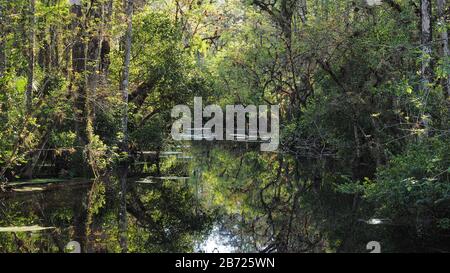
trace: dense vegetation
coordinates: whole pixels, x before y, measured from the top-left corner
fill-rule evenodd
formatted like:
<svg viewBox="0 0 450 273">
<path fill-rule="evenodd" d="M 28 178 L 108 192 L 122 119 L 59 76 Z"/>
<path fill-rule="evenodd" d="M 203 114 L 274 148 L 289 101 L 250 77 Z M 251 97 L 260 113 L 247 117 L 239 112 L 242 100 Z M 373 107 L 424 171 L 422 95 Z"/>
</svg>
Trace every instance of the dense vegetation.
<svg viewBox="0 0 450 273">
<path fill-rule="evenodd" d="M 94 178 L 90 195 L 87 230 L 94 216 L 116 218 L 101 212 L 111 203 L 104 197 L 107 191 L 117 192 L 119 223 L 111 232 L 118 240 L 108 251 L 190 251 L 193 247 L 186 242 L 188 227 L 201 233 L 217 214 L 225 215 L 230 229 L 241 227 L 236 233 L 246 233 L 252 239 L 240 246 L 242 251 L 253 249 L 269 252 L 365 251 L 365 245 L 377 233 L 385 251 L 450 251 L 450 98 L 450 64 L 448 40 L 450 4 L 444 0 L 353 0 L 230 0 L 216 1 L 172 0 L 80 0 L 0 0 L 0 183 L 3 191 L 9 191 L 12 182 L 39 177 Z M 202 96 L 205 104 L 281 105 L 281 143 L 277 153 L 261 153 L 258 146 L 239 143 L 192 141 L 190 151 L 198 155 L 190 163 L 150 156 L 143 169 L 135 165 L 143 151 L 163 152 L 183 143 L 175 143 L 170 136 L 172 106 L 192 103 L 194 96 Z M 186 193 L 173 186 L 147 192 L 127 185 L 127 178 L 145 172 L 155 176 L 196 174 L 202 185 L 202 209 L 188 204 L 194 201 L 193 190 Z M 12 225 L 14 208 L 1 211 L 0 225 Z M 0 237 L 0 251 L 14 251 L 13 237 Z M 138 247 L 135 240 L 159 239 L 161 247 Z M 173 214 L 183 216 L 191 224 L 180 223 Z M 382 219 L 383 225 L 370 225 L 371 220 Z M 172 227 L 170 236 L 163 227 Z"/>
</svg>

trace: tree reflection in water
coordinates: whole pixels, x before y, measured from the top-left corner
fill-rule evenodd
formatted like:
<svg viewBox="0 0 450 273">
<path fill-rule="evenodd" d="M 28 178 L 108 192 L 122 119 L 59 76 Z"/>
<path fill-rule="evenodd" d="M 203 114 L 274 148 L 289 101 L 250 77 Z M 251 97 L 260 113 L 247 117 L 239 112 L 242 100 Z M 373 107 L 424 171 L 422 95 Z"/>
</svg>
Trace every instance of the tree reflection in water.
<svg viewBox="0 0 450 273">
<path fill-rule="evenodd" d="M 49 189 L 39 192 L 13 193 L 2 196 L 0 200 L 0 226 L 28 226 L 35 225 L 56 227 L 54 231 L 31 232 L 8 232 L 0 233 L 0 252 L 63 252 L 67 243 L 74 240 L 80 242 L 83 251 L 90 252 L 119 252 L 117 213 L 118 207 L 114 192 L 114 182 L 106 187 L 104 194 L 100 193 L 93 194 L 93 190 L 98 190 L 96 183 L 86 182 L 86 183 Z M 205 237 L 212 224 L 213 217 L 212 212 L 194 206 L 196 199 L 190 186 L 167 181 L 153 185 L 139 185 L 131 182 L 129 193 L 127 197 L 127 209 L 129 216 L 128 236 L 129 240 L 129 252 L 193 252 L 197 241 Z"/>
</svg>

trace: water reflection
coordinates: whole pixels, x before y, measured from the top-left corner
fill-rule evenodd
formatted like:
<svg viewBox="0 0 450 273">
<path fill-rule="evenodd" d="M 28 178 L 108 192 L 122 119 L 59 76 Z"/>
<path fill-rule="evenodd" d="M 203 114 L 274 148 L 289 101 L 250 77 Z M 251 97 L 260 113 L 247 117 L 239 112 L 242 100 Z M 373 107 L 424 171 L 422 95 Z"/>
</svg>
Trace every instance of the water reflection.
<svg viewBox="0 0 450 273">
<path fill-rule="evenodd" d="M 305 172 L 297 160 L 277 154 L 261 157 L 259 153 L 232 148 L 226 150 L 205 148 L 204 150 L 196 148 L 189 152 L 190 162 L 180 161 L 177 154 L 165 154 L 162 161 L 158 155 L 148 162 L 133 165 L 134 175 L 147 172 L 147 176 L 129 179 L 126 199 L 128 251 L 148 253 L 173 252 L 334 252 L 367 252 L 366 246 L 369 241 L 381 242 L 383 252 L 409 252 L 417 250 L 417 238 L 409 225 L 397 219 L 373 218 L 362 218 L 370 213 L 355 210 L 355 199 L 335 194 L 329 184 L 316 182 L 314 176 Z M 67 243 L 74 241 L 79 242 L 81 252 L 121 252 L 119 222 L 119 209 L 118 194 L 120 187 L 118 179 L 111 175 L 110 179 L 58 181 L 50 183 L 30 183 L 0 194 L 0 252 L 65 252 Z"/>
<path fill-rule="evenodd" d="M 57 227 L 53 230 L 9 232 L 0 232 L 0 252 L 63 252 L 67 243 L 71 241 L 76 241 L 80 243 L 82 252 L 116 252 L 120 251 L 118 239 L 118 209 L 114 180 L 106 185 L 102 182 L 103 188 L 96 182 L 85 181 L 74 183 L 66 183 L 58 187 L 47 187 L 39 191 L 11 192 L 0 196 L 0 227 L 18 227 L 38 225 L 42 227 Z M 212 226 L 213 215 L 199 206 L 191 186 L 167 181 L 150 185 L 136 184 L 134 180 L 130 180 L 127 201 L 129 252 L 193 252 L 199 241 L 205 240 Z"/>
<path fill-rule="evenodd" d="M 82 183 L 76 182 L 69 185 L 57 187 L 49 187 L 40 191 L 32 191 L 16 192 L 4 194 L 0 197 L 0 226 L 16 227 L 37 225 L 44 227 L 56 227 L 55 229 L 37 232 L 10 232 L 0 233 L 0 252 L 63 252 L 66 244 L 71 240 L 75 238 L 80 238 L 85 212 L 86 198 L 90 183 L 86 182 Z"/>
<path fill-rule="evenodd" d="M 205 241 L 200 242 L 196 249 L 196 252 L 207 253 L 233 253 L 237 252 L 238 248 L 233 245 L 232 238 L 228 233 L 222 233 L 219 226 L 214 226 L 210 233 Z"/>
</svg>

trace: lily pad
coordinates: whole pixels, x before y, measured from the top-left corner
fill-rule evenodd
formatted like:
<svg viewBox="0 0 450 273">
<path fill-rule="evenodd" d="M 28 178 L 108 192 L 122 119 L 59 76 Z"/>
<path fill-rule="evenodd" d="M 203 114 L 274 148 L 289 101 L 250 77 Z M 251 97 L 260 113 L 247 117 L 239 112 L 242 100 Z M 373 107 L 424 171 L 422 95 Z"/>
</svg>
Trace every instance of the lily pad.
<svg viewBox="0 0 450 273">
<path fill-rule="evenodd" d="M 42 191 L 45 189 L 42 187 L 24 187 L 22 188 L 18 188 L 12 190 L 15 192 L 31 192 Z"/>
<path fill-rule="evenodd" d="M 4 227 L 0 227 L 0 232 L 34 232 L 52 229 L 55 229 L 55 227 L 43 227 L 35 225 L 33 226 L 22 226 Z"/>
<path fill-rule="evenodd" d="M 31 185 L 48 184 L 66 182 L 70 180 L 60 179 L 32 179 L 32 180 L 9 183 L 10 186 L 20 186 Z"/>
<path fill-rule="evenodd" d="M 139 180 L 141 181 L 136 181 L 136 183 L 145 184 L 156 184 L 156 182 L 155 181 L 147 180 Z"/>
<path fill-rule="evenodd" d="M 149 179 L 166 180 L 186 180 L 190 179 L 190 177 L 186 177 L 170 176 L 164 176 L 160 177 L 148 177 L 145 179 Z"/>
</svg>

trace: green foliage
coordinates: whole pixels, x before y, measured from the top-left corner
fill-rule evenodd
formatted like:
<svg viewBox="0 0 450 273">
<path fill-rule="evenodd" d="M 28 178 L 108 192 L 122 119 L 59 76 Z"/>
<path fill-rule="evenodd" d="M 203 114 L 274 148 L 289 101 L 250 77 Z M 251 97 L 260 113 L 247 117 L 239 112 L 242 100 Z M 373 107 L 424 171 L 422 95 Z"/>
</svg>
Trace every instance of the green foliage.
<svg viewBox="0 0 450 273">
<path fill-rule="evenodd" d="M 450 187 L 448 169 L 450 162 L 448 151 L 450 147 L 447 139 L 432 138 L 419 143 L 410 144 L 405 152 L 395 157 L 389 162 L 388 166 L 384 167 L 378 172 L 376 182 L 366 186 L 364 197 L 377 204 L 379 214 L 389 216 L 394 219 L 406 217 L 412 221 L 421 208 L 425 208 L 429 213 L 433 213 L 436 222 L 443 220 L 448 216 L 448 207 L 445 206 L 445 201 L 449 199 L 450 195 Z"/>
<path fill-rule="evenodd" d="M 127 169 L 131 175 L 147 172 L 153 175 L 197 175 L 187 183 L 196 182 L 206 199 L 198 201 L 199 190 L 163 182 L 150 189 L 137 189 L 127 196 L 136 222 L 130 229 L 131 251 L 193 250 L 192 239 L 207 229 L 210 219 L 198 212 L 200 207 L 226 214 L 232 231 L 246 233 L 256 239 L 253 247 L 274 251 L 362 251 L 372 233 L 393 239 L 390 251 L 407 249 L 395 236 L 401 230 L 414 247 L 430 250 L 429 245 L 448 252 L 449 208 L 449 103 L 445 85 L 450 73 L 449 58 L 442 54 L 439 35 L 449 27 L 433 20 L 433 50 L 431 54 L 423 52 L 417 7 L 409 1 L 382 1 L 382 5 L 369 7 L 364 1 L 244 1 L 236 0 L 212 2 L 168 1 L 135 1 L 133 18 L 125 18 L 122 1 L 84 1 L 79 13 L 64 0 L 36 1 L 35 24 L 31 22 L 28 0 L 0 1 L 0 54 L 6 58 L 0 60 L 0 183 L 35 176 L 83 176 L 96 178 L 89 194 L 88 231 L 93 233 L 97 217 L 104 219 L 111 238 L 119 235 L 114 216 L 108 214 L 107 190 L 118 191 L 119 184 L 114 175 L 117 170 Z M 278 104 L 281 109 L 281 141 L 278 153 L 259 153 L 257 145 L 236 143 L 191 143 L 192 161 L 188 163 L 175 157 L 144 156 L 176 147 L 170 136 L 171 110 L 177 104 L 191 105 L 194 96 L 202 96 L 205 104 Z M 124 79 L 124 38 L 128 19 L 132 19 L 132 40 L 128 97 L 127 103 L 121 92 Z M 14 204 L 1 225 L 33 225 L 38 216 L 32 213 L 23 218 L 13 211 L 19 208 Z M 391 224 L 373 231 L 364 226 L 371 217 L 391 219 Z M 70 211 L 54 210 L 53 220 L 65 226 L 73 217 Z M 11 236 L 0 235 L 0 251 L 14 250 Z M 429 82 L 421 72 L 422 63 L 430 59 L 434 65 Z M 105 247 L 119 252 L 118 241 L 114 239 Z M 28 110 L 25 100 L 31 86 L 32 105 Z M 31 29 L 36 36 L 35 48 L 30 48 Z M 21 234 L 21 239 L 33 244 L 35 240 Z M 30 57 L 34 57 L 34 70 L 30 71 Z M 122 128 L 126 116 L 128 128 Z M 159 241 L 142 246 L 142 242 Z"/>
</svg>

